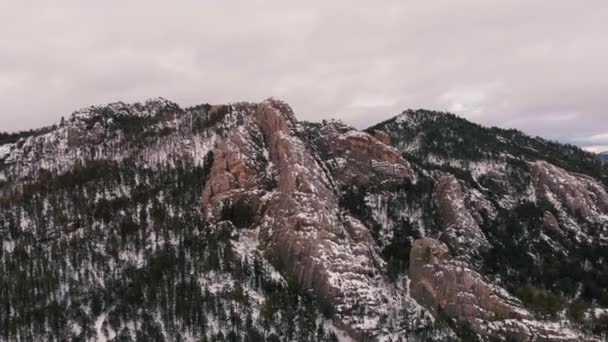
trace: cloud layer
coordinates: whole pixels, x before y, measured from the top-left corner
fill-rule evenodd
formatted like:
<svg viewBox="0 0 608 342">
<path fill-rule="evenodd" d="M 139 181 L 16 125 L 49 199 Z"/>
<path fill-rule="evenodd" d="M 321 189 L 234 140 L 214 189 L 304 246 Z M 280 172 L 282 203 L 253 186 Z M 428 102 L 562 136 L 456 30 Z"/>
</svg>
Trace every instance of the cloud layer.
<svg viewBox="0 0 608 342">
<path fill-rule="evenodd" d="M 424 108 L 451 111 L 480 123 L 518 128 L 535 135 L 586 146 L 608 146 L 608 39 L 608 7 L 603 0 L 573 1 L 509 0 L 368 1 L 350 0 L 296 2 L 249 0 L 206 1 L 186 0 L 175 2 L 148 0 L 85 2 L 75 0 L 0 2 L 0 130 L 26 129 L 51 123 L 80 107 L 115 101 L 138 101 L 161 95 L 185 106 L 202 102 L 221 103 L 244 100 L 257 101 L 273 95 L 288 101 L 302 119 L 316 120 L 335 116 L 362 128 L 408 108 Z"/>
</svg>

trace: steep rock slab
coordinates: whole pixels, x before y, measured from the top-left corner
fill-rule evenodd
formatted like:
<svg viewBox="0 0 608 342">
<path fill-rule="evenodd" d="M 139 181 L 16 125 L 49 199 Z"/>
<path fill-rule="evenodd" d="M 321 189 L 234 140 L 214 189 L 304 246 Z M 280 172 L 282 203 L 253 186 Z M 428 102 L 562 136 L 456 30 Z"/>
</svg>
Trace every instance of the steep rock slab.
<svg viewBox="0 0 608 342">
<path fill-rule="evenodd" d="M 204 210 L 211 221 L 231 220 L 222 215 L 226 206 L 246 202 L 255 214 L 252 220 L 258 231 L 258 244 L 268 258 L 285 273 L 296 277 L 301 286 L 312 289 L 325 301 L 334 307 L 336 315 L 347 330 L 357 338 L 376 337 L 396 331 L 403 331 L 430 324 L 430 316 L 402 291 L 388 284 L 383 273 L 384 262 L 368 229 L 356 219 L 341 214 L 333 186 L 333 181 L 320 164 L 319 159 L 296 134 L 297 123 L 290 109 L 281 102 L 269 100 L 260 104 L 253 115 L 245 119 L 244 124 L 234 129 L 230 140 L 218 146 L 207 185 L 204 190 Z M 402 317 L 392 325 L 380 326 L 389 317 Z M 251 151 L 261 151 L 263 158 L 257 158 Z M 267 188 L 262 187 L 264 183 L 273 185 Z M 255 139 L 259 132 L 263 139 Z M 273 178 L 265 183 L 265 177 Z"/>
<path fill-rule="evenodd" d="M 236 128 L 213 152 L 213 161 L 205 187 L 203 191 L 203 206 L 208 207 L 212 199 L 216 196 L 235 189 L 247 190 L 255 188 L 263 188 L 264 182 L 268 182 L 269 177 L 262 165 L 267 161 L 264 151 L 261 147 L 263 140 L 261 132 L 257 126 L 251 122 L 245 124 Z"/>
<path fill-rule="evenodd" d="M 456 255 L 465 257 L 474 256 L 489 248 L 490 245 L 475 219 L 472 215 L 470 210 L 465 204 L 463 188 L 459 181 L 452 174 L 446 174 L 440 178 L 435 186 L 435 196 L 440 217 L 444 227 L 440 239 L 444 241 L 449 245 Z"/>
<path fill-rule="evenodd" d="M 544 161 L 538 161 L 530 164 L 530 168 L 532 179 L 532 184 L 539 198 L 548 202 L 556 207 L 556 209 L 565 209 L 570 215 L 574 215 L 590 222 L 604 222 L 608 221 L 608 194 L 605 187 L 598 181 L 588 176 L 582 174 L 572 173 Z"/>
<path fill-rule="evenodd" d="M 332 167 L 333 175 L 341 186 L 350 186 L 354 185 L 361 186 L 392 184 L 414 179 L 414 173 L 409 163 L 401 157 L 399 151 L 390 145 L 390 137 L 379 133 L 378 137 L 357 130 L 338 121 L 332 121 L 320 128 L 321 137 L 320 141 L 321 149 L 324 153 L 323 157 Z"/>
<path fill-rule="evenodd" d="M 436 315 L 442 313 L 464 325 L 476 333 L 484 337 L 505 336 L 520 341 L 573 341 L 585 340 L 583 336 L 567 327 L 556 323 L 536 321 L 530 313 L 522 307 L 521 303 L 502 289 L 492 285 L 478 273 L 470 269 L 467 264 L 452 259 L 448 247 L 439 241 L 429 238 L 424 238 L 415 241 L 410 252 L 410 293 L 413 298 Z"/>
</svg>

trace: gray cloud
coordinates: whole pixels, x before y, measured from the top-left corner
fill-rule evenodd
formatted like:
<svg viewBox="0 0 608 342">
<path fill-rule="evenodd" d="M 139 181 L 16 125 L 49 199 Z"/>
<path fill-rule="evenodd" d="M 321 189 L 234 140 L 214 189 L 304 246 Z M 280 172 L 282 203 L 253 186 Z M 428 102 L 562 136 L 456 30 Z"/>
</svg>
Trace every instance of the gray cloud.
<svg viewBox="0 0 608 342">
<path fill-rule="evenodd" d="M 26 129 L 51 123 L 79 107 L 115 101 L 140 101 L 149 97 L 163 96 L 186 106 L 202 102 L 220 103 L 243 100 L 258 101 L 271 95 L 287 100 L 302 119 L 316 120 L 335 116 L 361 128 L 396 114 L 407 108 L 425 108 L 450 111 L 484 124 L 518 128 L 535 135 L 602 149 L 608 142 L 607 116 L 608 62 L 608 8 L 603 0 L 590 0 L 585 2 L 528 0 L 398 1 L 365 1 L 351 0 L 295 2 L 250 0 L 216 2 L 189 0 L 170 2 L 155 0 L 86 2 L 74 0 L 1 2 L 0 12 L 0 130 Z"/>
</svg>

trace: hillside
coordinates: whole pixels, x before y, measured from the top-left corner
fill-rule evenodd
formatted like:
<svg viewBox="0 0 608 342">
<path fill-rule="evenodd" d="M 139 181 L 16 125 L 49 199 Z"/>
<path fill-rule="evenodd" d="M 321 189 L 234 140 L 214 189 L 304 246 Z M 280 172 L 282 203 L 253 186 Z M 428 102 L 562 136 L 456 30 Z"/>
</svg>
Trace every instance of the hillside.
<svg viewBox="0 0 608 342">
<path fill-rule="evenodd" d="M 367 131 L 372 131 L 376 129 L 386 130 L 397 146 L 411 159 L 419 160 L 426 165 L 436 164 L 440 161 L 455 164 L 459 162 L 474 162 L 482 160 L 501 160 L 530 161 L 543 160 L 572 172 L 584 173 L 598 179 L 602 179 L 607 182 L 608 167 L 599 162 L 594 154 L 583 150 L 573 145 L 566 145 L 536 137 L 530 137 L 520 131 L 512 129 L 502 129 L 495 127 L 485 127 L 468 121 L 453 114 L 423 110 L 409 110 L 396 117 L 371 127 Z"/>
<path fill-rule="evenodd" d="M 81 109 L 51 128 L 0 137 L 0 341 L 90 340 L 95 341 L 347 341 L 471 341 L 600 341 L 608 330 L 608 165 L 578 148 L 527 136 L 517 131 L 482 127 L 450 114 L 411 110 L 362 132 L 337 121 L 319 123 L 299 122 L 289 105 L 273 98 L 259 103 L 207 104 L 186 108 L 161 98 L 135 104 L 118 103 Z"/>
</svg>

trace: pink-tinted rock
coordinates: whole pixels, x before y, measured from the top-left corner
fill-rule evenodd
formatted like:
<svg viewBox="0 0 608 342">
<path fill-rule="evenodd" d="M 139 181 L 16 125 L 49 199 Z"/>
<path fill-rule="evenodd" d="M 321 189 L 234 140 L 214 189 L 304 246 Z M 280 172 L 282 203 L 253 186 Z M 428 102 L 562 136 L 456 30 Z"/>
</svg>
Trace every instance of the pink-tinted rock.
<svg viewBox="0 0 608 342">
<path fill-rule="evenodd" d="M 442 235 L 442 240 L 448 243 L 457 255 L 471 254 L 475 254 L 489 248 L 489 243 L 472 214 L 470 209 L 466 206 L 464 196 L 462 184 L 451 174 L 446 174 L 440 178 L 435 186 L 435 196 L 440 217 L 443 224 Z"/>
<path fill-rule="evenodd" d="M 334 177 L 344 186 L 356 185 L 365 186 L 372 184 L 399 183 L 414 179 L 414 174 L 410 165 L 400 154 L 396 149 L 371 135 L 338 122 L 330 122 L 321 128 L 322 146 L 326 153 L 325 158 L 334 158 Z"/>
<path fill-rule="evenodd" d="M 532 314 L 522 307 L 520 302 L 498 287 L 493 285 L 477 272 L 469 268 L 466 264 L 453 259 L 447 246 L 441 242 L 430 238 L 424 238 L 415 241 L 410 251 L 409 284 L 411 296 L 426 308 L 436 315 L 440 312 L 468 327 L 482 336 L 489 337 L 500 335 L 509 337 L 517 341 L 594 341 L 593 337 L 588 339 L 566 326 L 553 323 L 535 320 Z"/>
<path fill-rule="evenodd" d="M 380 141 L 384 144 L 390 146 L 391 144 L 391 140 L 390 136 L 386 133 L 382 131 L 378 130 L 374 130 L 373 133 L 374 137 Z"/>
<path fill-rule="evenodd" d="M 265 255 L 283 272 L 295 276 L 301 286 L 315 290 L 322 300 L 332 304 L 341 319 L 340 323 L 355 336 L 367 336 L 367 331 L 374 331 L 374 326 L 359 323 L 355 318 L 354 308 L 362 304 L 370 316 L 388 315 L 383 308 L 383 302 L 399 300 L 398 310 L 410 308 L 414 313 L 415 303 L 401 294 L 384 287 L 384 262 L 379 254 L 379 249 L 366 226 L 357 220 L 342 214 L 330 179 L 320 162 L 320 158 L 310 151 L 295 131 L 296 122 L 289 108 L 277 101 L 265 101 L 258 106 L 255 112 L 242 126 L 235 129 L 229 141 L 218 146 L 204 193 L 203 205 L 208 218 L 211 222 L 223 219 L 220 214 L 225 203 L 237 203 L 245 198 L 254 210 L 253 218 L 259 231 L 258 243 Z M 381 147 L 369 147 L 382 143 L 366 134 L 364 139 L 346 139 L 343 146 L 356 155 L 368 156 L 372 153 L 381 159 L 386 157 Z M 268 170 L 271 175 L 273 187 L 260 191 L 259 170 Z M 263 160 L 252 158 L 249 149 L 268 150 L 267 159 Z M 262 139 L 252 139 L 256 132 L 261 132 Z"/>
<path fill-rule="evenodd" d="M 424 238 L 415 241 L 410 252 L 410 289 L 413 297 L 430 309 L 435 311 L 441 309 L 457 319 L 465 321 L 476 319 L 490 320 L 514 318 L 531 318 L 531 315 L 521 308 L 513 298 L 505 296 L 494 287 L 487 284 L 479 274 L 467 268 L 464 263 L 451 262 L 448 246 L 438 241 L 430 238 Z"/>
<path fill-rule="evenodd" d="M 576 215 L 590 222 L 598 222 L 603 215 L 608 215 L 608 194 L 605 187 L 598 181 L 588 176 L 576 173 L 572 173 L 544 161 L 538 161 L 530 164 L 532 183 L 539 197 L 554 206 L 563 207 L 572 215 Z"/>
</svg>

